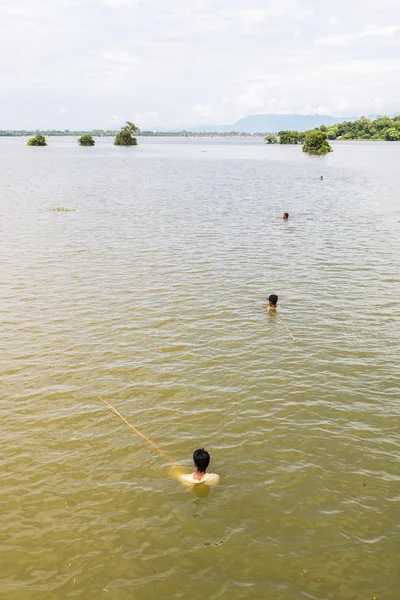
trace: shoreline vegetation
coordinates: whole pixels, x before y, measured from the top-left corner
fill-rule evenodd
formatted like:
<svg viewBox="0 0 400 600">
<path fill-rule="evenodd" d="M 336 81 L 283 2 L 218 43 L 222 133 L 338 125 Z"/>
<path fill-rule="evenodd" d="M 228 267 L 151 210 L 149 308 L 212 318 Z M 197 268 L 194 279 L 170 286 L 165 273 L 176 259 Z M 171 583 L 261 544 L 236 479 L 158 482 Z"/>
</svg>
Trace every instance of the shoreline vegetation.
<svg viewBox="0 0 400 600">
<path fill-rule="evenodd" d="M 400 115 L 391 118 L 384 116 L 371 120 L 364 117 L 354 121 L 346 121 L 329 126 L 322 125 L 311 130 L 303 132 L 295 131 L 283 130 L 275 134 L 270 134 L 265 136 L 265 142 L 268 144 L 304 144 L 308 135 L 314 132 L 322 132 L 328 140 L 343 140 L 400 141 Z"/>
<path fill-rule="evenodd" d="M 354 121 L 346 121 L 329 126 L 322 125 L 310 131 L 318 130 L 326 133 L 329 140 L 343 140 L 400 141 L 400 114 L 391 118 L 386 116 L 380 116 L 373 120 L 363 117 Z M 292 131 L 246 133 L 234 131 L 226 132 L 214 132 L 172 131 L 166 131 L 134 130 L 135 137 L 193 137 L 198 138 L 221 137 L 243 137 L 264 138 L 267 143 L 272 144 L 276 143 L 291 144 L 304 143 L 306 132 Z M 61 137 L 69 136 L 74 137 L 81 137 L 85 135 L 90 135 L 94 137 L 116 137 L 122 130 L 105 130 L 101 129 L 87 130 L 0 130 L 0 137 L 27 137 L 40 135 L 50 137 L 56 136 Z"/>
</svg>

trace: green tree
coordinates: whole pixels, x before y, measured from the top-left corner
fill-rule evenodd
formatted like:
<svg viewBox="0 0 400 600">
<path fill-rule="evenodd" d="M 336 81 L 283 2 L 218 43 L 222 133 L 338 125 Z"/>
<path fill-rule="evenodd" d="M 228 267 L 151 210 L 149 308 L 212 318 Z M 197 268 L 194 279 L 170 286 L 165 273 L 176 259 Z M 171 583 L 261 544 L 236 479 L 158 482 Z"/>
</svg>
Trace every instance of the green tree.
<svg viewBox="0 0 400 600">
<path fill-rule="evenodd" d="M 125 130 L 122 130 L 116 134 L 114 144 L 118 146 L 132 146 L 137 145 L 137 140 L 135 136 L 134 138 L 130 132 Z"/>
<path fill-rule="evenodd" d="M 350 130 L 351 130 L 352 124 L 350 121 L 344 121 L 346 122 L 339 123 L 334 126 L 336 127 L 338 132 L 338 136 L 342 136 Z"/>
<path fill-rule="evenodd" d="M 337 138 L 338 134 L 337 129 L 335 128 L 329 128 L 327 132 L 327 136 L 329 140 L 334 140 Z"/>
<path fill-rule="evenodd" d="M 137 139 L 133 136 L 141 130 L 137 127 L 133 122 L 127 121 L 125 126 L 121 128 L 121 131 L 117 133 L 114 144 L 121 146 L 132 146 L 137 145 Z"/>
<path fill-rule="evenodd" d="M 282 144 L 297 144 L 299 141 L 299 133 L 296 131 L 283 130 L 278 133 L 279 139 L 279 143 Z"/>
<path fill-rule="evenodd" d="M 45 137 L 42 135 L 36 135 L 28 140 L 27 145 L 30 146 L 47 146 L 47 143 Z"/>
<path fill-rule="evenodd" d="M 127 121 L 125 127 L 130 129 L 129 130 L 134 134 L 135 134 L 139 133 L 140 129 L 133 123 L 129 121 Z"/>
<path fill-rule="evenodd" d="M 307 132 L 299 132 L 298 131 L 297 136 L 298 143 L 304 144 L 305 140 L 305 139 Z"/>
<path fill-rule="evenodd" d="M 265 142 L 269 144 L 277 144 L 277 139 L 275 135 L 268 135 L 266 136 L 265 137 Z"/>
<path fill-rule="evenodd" d="M 377 133 L 376 128 L 373 121 L 367 121 L 364 126 L 365 132 L 369 135 L 367 136 L 371 137 Z"/>
<path fill-rule="evenodd" d="M 385 116 L 379 116 L 374 122 L 375 128 L 379 131 L 389 128 L 393 126 L 392 120 L 389 117 Z"/>
<path fill-rule="evenodd" d="M 333 151 L 328 141 L 326 133 L 319 130 L 313 130 L 306 133 L 305 143 L 303 146 L 303 151 L 313 155 L 323 155 Z"/>
<path fill-rule="evenodd" d="M 95 141 L 92 136 L 91 134 L 83 134 L 78 140 L 79 144 L 82 146 L 93 146 L 95 145 Z"/>
<path fill-rule="evenodd" d="M 385 130 L 384 135 L 384 139 L 390 141 L 399 141 L 400 139 L 400 133 L 396 128 L 392 127 Z"/>
</svg>

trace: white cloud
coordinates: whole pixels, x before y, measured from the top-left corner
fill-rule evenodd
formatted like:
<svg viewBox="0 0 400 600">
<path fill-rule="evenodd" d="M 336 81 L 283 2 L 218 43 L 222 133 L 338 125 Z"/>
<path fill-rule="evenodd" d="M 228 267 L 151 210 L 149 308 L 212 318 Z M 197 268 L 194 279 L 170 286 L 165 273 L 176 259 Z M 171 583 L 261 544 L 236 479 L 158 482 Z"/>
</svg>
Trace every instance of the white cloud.
<svg viewBox="0 0 400 600">
<path fill-rule="evenodd" d="M 363 31 L 359 34 L 360 37 L 365 36 L 392 36 L 396 33 L 400 32 L 400 24 L 398 25 L 394 25 L 386 26 L 378 28 L 368 28 Z"/>
<path fill-rule="evenodd" d="M 197 117 L 201 119 L 207 119 L 213 116 L 214 109 L 212 105 L 208 104 L 204 105 L 200 103 L 196 103 L 193 107 L 192 109 L 192 113 L 194 117 Z"/>
<path fill-rule="evenodd" d="M 150 1 L 148 0 L 98 0 L 97 4 L 100 6 L 107 8 L 121 8 L 134 5 L 143 2 Z"/>
<path fill-rule="evenodd" d="M 116 115 L 112 115 L 109 121 L 109 123 L 113 125 L 114 126 L 119 126 L 124 124 L 124 121 L 125 123 L 127 119 L 124 119 L 124 117 Z"/>
<path fill-rule="evenodd" d="M 348 46 L 351 42 L 351 36 L 344 34 L 334 34 L 326 37 L 318 38 L 315 42 L 315 46 L 338 47 L 344 47 Z"/>
<path fill-rule="evenodd" d="M 375 112 L 397 112 L 400 108 L 400 11 L 397 0 L 380 0 L 379 5 L 372 0 L 336 1 L 334 5 L 313 0 L 219 0 L 34 0 L 1 0 L 0 13 L 2 32 L 0 39 L 0 87 L 2 95 L 1 127 L 102 127 L 121 124 L 129 117 L 142 127 L 169 126 L 189 126 L 198 123 L 228 123 L 248 114 L 272 112 L 325 112 L 345 116 Z"/>
</svg>

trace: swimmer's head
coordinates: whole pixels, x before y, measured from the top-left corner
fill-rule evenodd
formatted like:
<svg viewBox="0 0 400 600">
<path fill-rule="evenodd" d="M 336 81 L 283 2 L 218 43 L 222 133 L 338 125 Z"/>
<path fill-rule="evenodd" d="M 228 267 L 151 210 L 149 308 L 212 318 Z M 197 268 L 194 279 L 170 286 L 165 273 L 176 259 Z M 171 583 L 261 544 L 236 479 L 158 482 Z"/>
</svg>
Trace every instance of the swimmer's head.
<svg viewBox="0 0 400 600">
<path fill-rule="evenodd" d="M 209 467 L 210 460 L 210 456 L 208 452 L 203 448 L 201 449 L 196 449 L 193 455 L 193 460 L 196 467 L 198 471 L 202 473 L 206 472 L 208 465 Z"/>
<path fill-rule="evenodd" d="M 275 294 L 271 294 L 268 299 L 269 305 L 272 308 L 276 308 L 276 307 L 278 300 L 278 296 Z"/>
<path fill-rule="evenodd" d="M 286 220 L 289 218 L 289 213 L 285 212 L 283 215 L 283 219 Z"/>
</svg>

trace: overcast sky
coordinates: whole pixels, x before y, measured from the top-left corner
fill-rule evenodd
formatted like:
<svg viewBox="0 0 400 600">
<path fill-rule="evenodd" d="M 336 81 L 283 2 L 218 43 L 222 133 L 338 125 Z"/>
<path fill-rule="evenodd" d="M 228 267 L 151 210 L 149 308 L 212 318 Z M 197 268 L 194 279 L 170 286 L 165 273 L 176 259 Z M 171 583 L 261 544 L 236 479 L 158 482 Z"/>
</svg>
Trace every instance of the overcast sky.
<svg viewBox="0 0 400 600">
<path fill-rule="evenodd" d="M 0 0 L 0 128 L 116 128 L 126 119 L 134 120 L 142 128 L 232 123 L 242 116 L 263 113 L 313 113 L 343 116 L 400 112 L 400 0 L 29 0 Z"/>
</svg>

